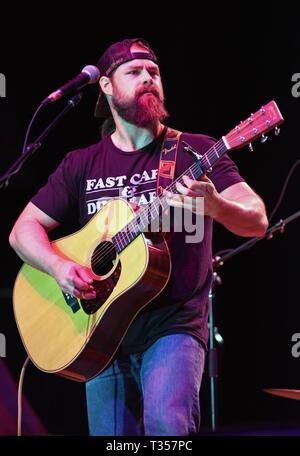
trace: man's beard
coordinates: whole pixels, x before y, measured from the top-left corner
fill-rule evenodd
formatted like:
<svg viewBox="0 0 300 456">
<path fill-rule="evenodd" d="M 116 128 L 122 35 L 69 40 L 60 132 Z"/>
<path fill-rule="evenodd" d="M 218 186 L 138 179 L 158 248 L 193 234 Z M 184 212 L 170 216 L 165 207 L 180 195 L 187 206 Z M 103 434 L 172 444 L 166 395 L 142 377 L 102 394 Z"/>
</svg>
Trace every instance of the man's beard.
<svg viewBox="0 0 300 456">
<path fill-rule="evenodd" d="M 112 100 L 113 105 L 120 117 L 130 123 L 140 127 L 145 127 L 156 124 L 157 122 L 161 122 L 166 119 L 169 115 L 164 105 L 164 101 L 160 96 L 158 92 L 155 88 L 144 88 L 135 94 L 134 100 L 128 101 L 124 101 L 116 90 Z M 145 94 L 150 91 L 153 94 Z"/>
</svg>

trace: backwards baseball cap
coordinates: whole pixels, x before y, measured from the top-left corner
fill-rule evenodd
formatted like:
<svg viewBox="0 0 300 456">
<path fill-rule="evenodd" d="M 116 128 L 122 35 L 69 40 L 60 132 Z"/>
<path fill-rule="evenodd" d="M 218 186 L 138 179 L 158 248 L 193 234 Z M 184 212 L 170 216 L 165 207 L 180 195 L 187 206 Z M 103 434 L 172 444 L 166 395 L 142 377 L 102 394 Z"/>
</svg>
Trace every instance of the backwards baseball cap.
<svg viewBox="0 0 300 456">
<path fill-rule="evenodd" d="M 139 38 L 133 39 L 126 39 L 120 42 L 115 43 L 108 47 L 107 49 L 97 62 L 97 66 L 100 72 L 100 77 L 105 76 L 110 77 L 115 70 L 122 64 L 135 59 L 147 59 L 151 60 L 157 64 L 157 59 L 154 53 L 151 49 L 150 46 L 146 40 Z M 107 118 L 110 115 L 110 109 L 106 98 L 100 87 L 99 95 L 94 112 L 95 117 Z M 134 43 L 138 43 L 145 50 L 140 50 L 137 52 L 131 52 L 131 48 Z"/>
</svg>

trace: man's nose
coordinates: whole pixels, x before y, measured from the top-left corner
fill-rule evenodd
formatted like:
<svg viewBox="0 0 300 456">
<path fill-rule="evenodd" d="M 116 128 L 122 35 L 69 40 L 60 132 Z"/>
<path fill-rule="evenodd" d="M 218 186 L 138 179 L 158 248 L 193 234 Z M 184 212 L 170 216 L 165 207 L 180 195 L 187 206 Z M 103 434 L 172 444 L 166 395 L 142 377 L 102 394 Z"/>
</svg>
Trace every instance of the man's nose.
<svg viewBox="0 0 300 456">
<path fill-rule="evenodd" d="M 143 83 L 148 85 L 152 85 L 153 83 L 153 79 L 151 75 L 147 70 L 143 70 L 142 76 L 143 78 Z"/>
</svg>

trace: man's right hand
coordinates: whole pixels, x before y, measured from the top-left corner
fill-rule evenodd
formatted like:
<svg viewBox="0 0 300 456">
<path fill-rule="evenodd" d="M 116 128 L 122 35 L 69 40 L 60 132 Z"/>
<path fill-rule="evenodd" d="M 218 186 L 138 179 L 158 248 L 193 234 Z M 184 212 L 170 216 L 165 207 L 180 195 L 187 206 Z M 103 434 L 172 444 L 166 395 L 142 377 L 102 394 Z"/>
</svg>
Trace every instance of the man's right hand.
<svg viewBox="0 0 300 456">
<path fill-rule="evenodd" d="M 93 299 L 97 296 L 93 285 L 93 276 L 91 271 L 85 267 L 58 255 L 51 244 L 47 233 L 59 225 L 59 222 L 49 216 L 32 203 L 30 201 L 20 215 L 14 226 L 9 238 L 10 244 L 22 260 L 28 264 L 36 268 L 53 276 L 63 291 L 81 299 Z"/>
<path fill-rule="evenodd" d="M 92 284 L 93 280 L 92 274 L 87 267 L 82 266 L 76 263 L 62 258 L 57 261 L 52 267 L 52 274 L 55 279 L 64 292 L 72 295 L 80 299 L 94 299 L 96 296 L 96 292 Z"/>
</svg>

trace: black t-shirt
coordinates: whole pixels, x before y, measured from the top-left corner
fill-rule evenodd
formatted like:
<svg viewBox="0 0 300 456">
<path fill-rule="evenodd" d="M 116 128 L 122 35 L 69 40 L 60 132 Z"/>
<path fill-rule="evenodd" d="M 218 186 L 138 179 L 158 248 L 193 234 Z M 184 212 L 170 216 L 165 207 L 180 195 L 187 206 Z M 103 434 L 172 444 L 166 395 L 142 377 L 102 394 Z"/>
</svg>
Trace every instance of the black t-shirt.
<svg viewBox="0 0 300 456">
<path fill-rule="evenodd" d="M 53 174 L 49 178 L 47 184 L 38 191 L 31 201 L 46 214 L 62 224 L 72 216 L 77 215 L 80 225 L 84 226 L 109 199 L 119 196 L 142 206 L 152 202 L 156 195 L 157 176 L 161 147 L 165 131 L 150 144 L 134 152 L 125 152 L 115 147 L 109 135 L 98 143 L 86 148 L 69 152 Z M 163 292 L 144 308 L 131 325 L 121 345 L 121 350 L 126 353 L 132 353 L 142 351 L 154 342 L 158 337 L 173 333 L 188 333 L 196 337 L 206 346 L 208 337 L 208 327 L 207 323 L 209 307 L 208 296 L 211 281 L 212 267 L 211 260 L 212 218 L 204 216 L 204 236 L 202 242 L 186 243 L 186 233 L 173 231 L 167 233 L 166 238 L 170 252 L 172 264 L 171 276 Z M 225 154 L 214 166 L 209 176 L 219 193 L 235 183 L 243 181 L 234 162 Z M 183 133 L 181 139 L 187 142 L 202 155 L 215 143 L 214 139 L 204 135 Z M 185 150 L 180 143 L 178 149 L 175 175 L 175 179 L 195 162 L 194 154 Z"/>
</svg>

